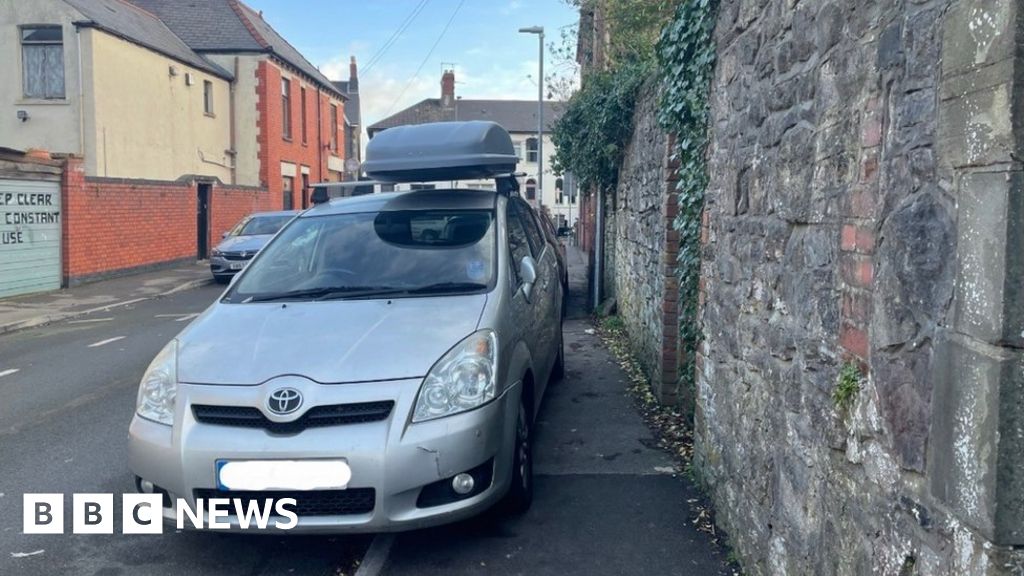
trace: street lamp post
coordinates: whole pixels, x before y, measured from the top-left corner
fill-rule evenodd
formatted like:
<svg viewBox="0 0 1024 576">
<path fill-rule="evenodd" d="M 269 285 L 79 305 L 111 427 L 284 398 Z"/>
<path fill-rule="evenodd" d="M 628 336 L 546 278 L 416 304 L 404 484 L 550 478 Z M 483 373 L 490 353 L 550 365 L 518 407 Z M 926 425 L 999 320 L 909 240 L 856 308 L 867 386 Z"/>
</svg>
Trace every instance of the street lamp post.
<svg viewBox="0 0 1024 576">
<path fill-rule="evenodd" d="M 538 90 L 538 101 L 537 160 L 538 168 L 537 172 L 538 176 L 537 180 L 538 184 L 537 191 L 538 195 L 537 206 L 541 205 L 544 187 L 543 174 L 543 105 L 544 97 L 543 93 L 544 89 L 543 84 L 544 80 L 543 73 L 544 45 L 544 29 L 541 25 L 528 27 L 520 28 L 518 32 L 538 35 L 539 45 L 539 67 Z"/>
</svg>

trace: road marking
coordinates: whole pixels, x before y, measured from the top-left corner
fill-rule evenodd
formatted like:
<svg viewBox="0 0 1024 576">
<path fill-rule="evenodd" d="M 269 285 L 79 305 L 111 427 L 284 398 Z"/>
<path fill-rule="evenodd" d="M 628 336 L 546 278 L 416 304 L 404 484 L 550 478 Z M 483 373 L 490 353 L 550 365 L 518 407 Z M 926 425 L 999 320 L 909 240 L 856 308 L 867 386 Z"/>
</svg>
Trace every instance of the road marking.
<svg viewBox="0 0 1024 576">
<path fill-rule="evenodd" d="M 183 316 L 183 317 L 177 319 L 176 322 L 183 322 L 191 320 L 199 316 L 199 313 L 191 313 L 193 314 L 188 314 Z"/>
<path fill-rule="evenodd" d="M 354 576 L 377 576 L 382 572 L 394 540 L 394 535 L 390 534 L 378 534 L 374 538 Z"/>
<path fill-rule="evenodd" d="M 99 341 L 92 344 L 88 345 L 88 347 L 97 347 L 101 346 L 117 341 L 121 340 L 125 338 L 125 336 L 119 336 Z"/>
<path fill-rule="evenodd" d="M 104 322 L 113 320 L 112 316 L 107 318 L 101 318 L 78 320 L 74 320 L 67 322 L 70 324 L 76 324 L 93 323 Z"/>
<path fill-rule="evenodd" d="M 19 369 L 6 369 L 8 370 L 0 371 L 0 377 L 6 376 L 19 372 Z"/>
<path fill-rule="evenodd" d="M 153 317 L 156 318 L 179 318 L 184 316 L 188 316 L 188 314 L 182 314 L 178 313 L 180 314 L 158 314 Z"/>
</svg>

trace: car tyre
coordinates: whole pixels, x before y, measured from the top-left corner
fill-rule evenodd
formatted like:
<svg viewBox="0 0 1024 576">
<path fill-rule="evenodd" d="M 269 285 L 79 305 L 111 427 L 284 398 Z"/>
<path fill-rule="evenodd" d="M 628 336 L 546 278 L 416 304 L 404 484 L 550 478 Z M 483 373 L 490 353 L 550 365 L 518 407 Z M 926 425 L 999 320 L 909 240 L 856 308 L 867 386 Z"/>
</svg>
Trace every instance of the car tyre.
<svg viewBox="0 0 1024 576">
<path fill-rule="evenodd" d="M 529 413 L 524 403 L 525 397 L 520 403 L 517 416 L 515 442 L 513 450 L 513 459 L 512 482 L 508 492 L 502 503 L 503 511 L 509 514 L 521 514 L 527 511 L 531 506 L 533 497 L 533 480 L 532 428 Z"/>
</svg>

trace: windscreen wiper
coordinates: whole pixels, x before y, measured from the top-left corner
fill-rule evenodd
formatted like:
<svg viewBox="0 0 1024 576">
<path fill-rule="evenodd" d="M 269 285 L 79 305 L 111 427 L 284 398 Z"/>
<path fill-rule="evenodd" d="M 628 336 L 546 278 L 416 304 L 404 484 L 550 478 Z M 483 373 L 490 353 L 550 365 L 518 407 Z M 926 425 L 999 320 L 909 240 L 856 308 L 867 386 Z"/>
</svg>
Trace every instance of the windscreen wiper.
<svg viewBox="0 0 1024 576">
<path fill-rule="evenodd" d="M 315 300 L 323 300 L 341 297 L 349 297 L 391 292 L 402 292 L 402 290 L 388 287 L 362 286 L 328 286 L 324 287 L 260 294 L 245 299 L 242 303 L 268 302 L 284 300 L 306 299 Z"/>
<path fill-rule="evenodd" d="M 443 282 L 406 290 L 410 294 L 426 294 L 448 292 L 461 292 L 476 291 L 486 289 L 489 285 L 473 282 Z"/>
</svg>

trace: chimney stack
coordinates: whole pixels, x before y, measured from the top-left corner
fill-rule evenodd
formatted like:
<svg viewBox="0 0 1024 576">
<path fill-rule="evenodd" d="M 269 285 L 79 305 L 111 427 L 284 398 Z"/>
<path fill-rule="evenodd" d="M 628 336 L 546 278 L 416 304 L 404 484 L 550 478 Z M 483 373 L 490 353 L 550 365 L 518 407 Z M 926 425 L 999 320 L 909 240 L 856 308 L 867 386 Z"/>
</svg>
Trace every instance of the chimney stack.
<svg viewBox="0 0 1024 576">
<path fill-rule="evenodd" d="M 455 77 L 453 69 L 448 69 L 443 72 L 441 83 L 441 102 L 444 107 L 450 107 L 454 105 L 455 93 Z"/>
<path fill-rule="evenodd" d="M 349 92 L 354 93 L 358 93 L 358 82 L 357 65 L 355 56 L 350 56 L 350 67 L 349 88 Z"/>
</svg>

